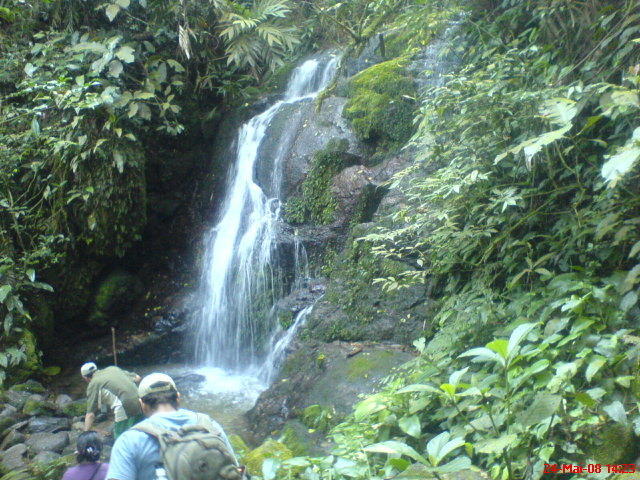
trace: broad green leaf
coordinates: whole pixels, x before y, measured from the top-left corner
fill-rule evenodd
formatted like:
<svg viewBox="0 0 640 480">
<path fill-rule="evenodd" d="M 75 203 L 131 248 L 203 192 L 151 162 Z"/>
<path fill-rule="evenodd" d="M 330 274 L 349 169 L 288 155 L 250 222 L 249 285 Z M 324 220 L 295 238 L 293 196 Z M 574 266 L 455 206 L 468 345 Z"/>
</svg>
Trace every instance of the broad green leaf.
<svg viewBox="0 0 640 480">
<path fill-rule="evenodd" d="M 443 465 L 437 467 L 436 470 L 441 473 L 452 473 L 468 469 L 472 466 L 471 461 L 468 457 L 464 456 L 459 456 L 453 460 Z"/>
<path fill-rule="evenodd" d="M 412 415 L 407 417 L 403 417 L 399 420 L 398 424 L 402 431 L 411 436 L 415 438 L 419 438 L 421 434 L 421 425 L 419 417 L 416 415 Z"/>
<path fill-rule="evenodd" d="M 602 167 L 602 175 L 607 182 L 614 183 L 624 175 L 630 171 L 640 157 L 640 147 L 634 145 L 622 148 L 618 153 L 609 157 Z"/>
<path fill-rule="evenodd" d="M 460 383 L 460 380 L 469 369 L 470 368 L 466 367 L 464 368 L 456 371 L 452 373 L 449 377 L 449 383 L 453 385 L 456 385 Z"/>
<path fill-rule="evenodd" d="M 553 123 L 560 125 L 566 125 L 578 114 L 578 105 L 576 102 L 566 98 L 553 98 L 543 103 L 541 110 L 542 115 Z"/>
<path fill-rule="evenodd" d="M 128 8 L 130 4 L 130 0 L 115 0 L 115 3 L 123 9 L 127 9 Z"/>
<path fill-rule="evenodd" d="M 43 369 L 42 372 L 45 375 L 49 376 L 53 376 L 58 375 L 61 371 L 61 367 L 57 366 L 51 366 Z"/>
<path fill-rule="evenodd" d="M 33 133 L 35 136 L 39 136 L 41 132 L 40 125 L 36 117 L 33 117 L 31 124 L 31 129 Z"/>
<path fill-rule="evenodd" d="M 556 412 L 562 400 L 561 396 L 544 392 L 540 392 L 536 396 L 531 405 L 520 415 L 518 420 L 520 424 L 525 427 L 529 427 L 540 423 L 546 420 Z"/>
<path fill-rule="evenodd" d="M 108 74 L 113 77 L 119 77 L 120 75 L 123 71 L 123 67 L 122 63 L 118 60 L 112 60 L 109 64 L 109 69 Z"/>
<path fill-rule="evenodd" d="M 426 392 L 436 393 L 440 394 L 441 392 L 436 388 L 430 385 L 422 384 L 413 384 L 400 389 L 398 392 L 399 393 Z"/>
<path fill-rule="evenodd" d="M 606 358 L 600 355 L 596 355 L 591 361 L 588 366 L 585 372 L 585 376 L 586 380 L 590 382 L 594 375 L 600 370 L 602 366 L 606 364 Z"/>
<path fill-rule="evenodd" d="M 120 151 L 114 149 L 113 154 L 114 162 L 119 173 L 123 173 L 124 169 L 124 165 L 125 159 L 123 155 Z"/>
<path fill-rule="evenodd" d="M 135 50 L 132 47 L 128 46 L 123 46 L 119 48 L 119 50 L 115 53 L 118 58 L 126 63 L 130 63 L 134 62 L 135 59 L 134 54 Z"/>
<path fill-rule="evenodd" d="M 623 405 L 620 401 L 615 401 L 610 404 L 603 407 L 603 409 L 613 420 L 622 424 L 627 424 L 627 414 L 625 409 Z"/>
<path fill-rule="evenodd" d="M 427 464 L 427 460 L 410 446 L 398 441 L 389 440 L 391 441 L 380 442 L 366 447 L 362 450 L 373 453 L 397 454 L 404 455 L 421 462 Z"/>
<path fill-rule="evenodd" d="M 510 337 L 508 343 L 507 353 L 509 358 L 513 358 L 517 354 L 520 344 L 536 325 L 533 323 L 524 323 L 515 328 Z"/>
<path fill-rule="evenodd" d="M 33 269 L 28 269 L 26 272 L 26 274 L 28 278 L 31 282 L 34 282 L 35 280 L 35 270 Z"/>
<path fill-rule="evenodd" d="M 628 311 L 634 306 L 638 303 L 638 295 L 634 290 L 627 292 L 620 302 L 620 309 L 624 312 Z"/>
<path fill-rule="evenodd" d="M 0 302 L 4 302 L 6 299 L 9 293 L 11 292 L 12 288 L 10 285 L 2 285 L 0 288 Z"/>
<path fill-rule="evenodd" d="M 29 77 L 32 77 L 34 72 L 37 70 L 37 67 L 30 63 L 27 63 L 24 68 L 24 70 L 25 74 Z"/>
<path fill-rule="evenodd" d="M 486 345 L 489 349 L 497 353 L 504 359 L 508 358 L 508 353 L 509 343 L 504 339 L 495 339 Z"/>
<path fill-rule="evenodd" d="M 120 11 L 120 6 L 116 4 L 112 4 L 108 5 L 105 11 L 106 15 L 110 22 L 113 22 L 116 17 Z"/>
<path fill-rule="evenodd" d="M 262 466 L 262 473 L 264 480 L 275 480 L 277 472 L 281 464 L 279 460 L 275 458 L 268 458 L 263 461 Z"/>
<path fill-rule="evenodd" d="M 357 404 L 354 410 L 354 416 L 357 421 L 360 421 L 367 417 L 373 414 L 382 411 L 388 407 L 377 397 L 373 396 L 366 399 L 362 401 Z"/>
<path fill-rule="evenodd" d="M 493 361 L 498 363 L 504 366 L 505 362 L 504 358 L 497 354 L 492 350 L 488 348 L 481 347 L 479 348 L 474 348 L 463 353 L 458 357 L 476 357 L 471 361 L 476 362 L 484 362 Z M 505 349 L 506 347 L 506 340 L 505 343 Z"/>
<path fill-rule="evenodd" d="M 476 451 L 480 453 L 491 454 L 499 454 L 506 448 L 512 446 L 516 446 L 518 442 L 518 436 L 514 434 L 506 434 L 494 439 L 482 440 L 475 443 Z"/>
<path fill-rule="evenodd" d="M 590 396 L 586 393 L 584 392 L 580 392 L 575 395 L 576 400 L 588 407 L 591 408 L 596 405 L 596 401 Z"/>
</svg>

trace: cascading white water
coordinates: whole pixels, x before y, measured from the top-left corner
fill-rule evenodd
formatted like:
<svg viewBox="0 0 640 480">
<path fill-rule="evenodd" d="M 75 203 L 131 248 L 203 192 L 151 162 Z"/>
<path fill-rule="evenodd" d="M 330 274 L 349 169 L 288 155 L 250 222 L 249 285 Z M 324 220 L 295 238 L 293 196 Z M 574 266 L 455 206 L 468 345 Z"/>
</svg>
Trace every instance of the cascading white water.
<svg viewBox="0 0 640 480">
<path fill-rule="evenodd" d="M 196 328 L 195 349 L 196 362 L 237 372 L 252 370 L 262 372 L 265 381 L 273 375 L 273 369 L 264 362 L 279 362 L 278 355 L 273 353 L 274 348 L 284 349 L 274 341 L 274 333 L 278 328 L 276 316 L 270 314 L 277 299 L 284 294 L 282 276 L 274 250 L 277 226 L 280 214 L 280 185 L 282 177 L 282 163 L 291 145 L 298 124 L 291 122 L 277 133 L 275 152 L 269 158 L 259 149 L 263 141 L 270 134 L 271 122 L 280 110 L 291 105 L 311 100 L 326 86 L 334 75 L 338 59 L 334 56 L 308 60 L 293 71 L 284 98 L 242 126 L 238 135 L 236 157 L 218 223 L 210 232 L 206 241 L 201 297 L 202 307 Z M 256 179 L 256 170 L 262 165 L 272 170 L 265 184 L 259 185 Z M 294 265 L 295 272 L 304 272 L 305 266 Z M 296 258 L 303 257 L 296 246 Z M 301 319 L 302 311 L 295 320 Z"/>
</svg>

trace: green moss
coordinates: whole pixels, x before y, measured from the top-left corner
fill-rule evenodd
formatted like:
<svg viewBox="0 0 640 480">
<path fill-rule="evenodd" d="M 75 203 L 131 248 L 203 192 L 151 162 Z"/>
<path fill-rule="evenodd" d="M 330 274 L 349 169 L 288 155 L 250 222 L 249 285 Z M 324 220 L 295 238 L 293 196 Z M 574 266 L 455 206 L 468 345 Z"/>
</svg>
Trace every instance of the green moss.
<svg viewBox="0 0 640 480">
<path fill-rule="evenodd" d="M 359 378 L 368 376 L 368 374 L 384 365 L 388 364 L 389 360 L 393 358 L 393 353 L 386 351 L 379 351 L 381 352 L 363 353 L 351 359 L 348 364 L 347 377 L 350 379 L 354 380 Z"/>
<path fill-rule="evenodd" d="M 24 414 L 30 416 L 45 415 L 49 415 L 55 412 L 55 407 L 48 402 L 31 399 L 27 399 L 23 407 L 22 412 Z"/>
<path fill-rule="evenodd" d="M 9 429 L 12 426 L 16 423 L 15 419 L 8 417 L 0 417 L 0 438 L 2 438 Z"/>
<path fill-rule="evenodd" d="M 293 424 L 289 424 L 283 429 L 279 440 L 290 449 L 294 456 L 301 456 L 308 455 L 310 451 L 308 440 L 300 429 L 293 426 Z"/>
<path fill-rule="evenodd" d="M 135 300 L 140 292 L 140 282 L 136 277 L 125 271 L 115 271 L 106 277 L 100 284 L 95 295 L 93 312 L 90 316 L 90 322 L 97 324 L 104 324 L 111 315 L 117 315 L 125 312 Z"/>
<path fill-rule="evenodd" d="M 281 311 L 278 315 L 278 321 L 283 330 L 287 330 L 293 323 L 294 319 L 294 315 L 289 311 Z"/>
<path fill-rule="evenodd" d="M 404 67 L 407 61 L 403 56 L 371 67 L 358 74 L 349 82 L 348 89 L 349 100 L 345 106 L 343 116 L 349 120 L 358 138 L 363 141 L 383 146 L 388 149 L 401 146 L 410 138 L 414 131 L 413 122 L 415 110 L 414 98 L 416 94 L 416 88 L 414 82 Z"/>
<path fill-rule="evenodd" d="M 62 412 L 66 415 L 70 417 L 76 417 L 83 416 L 86 412 L 86 401 L 82 400 L 78 400 L 73 402 L 66 405 L 62 408 Z"/>
<path fill-rule="evenodd" d="M 338 204 L 331 190 L 331 183 L 334 176 L 347 166 L 350 157 L 346 152 L 348 148 L 348 142 L 343 139 L 330 141 L 326 148 L 316 153 L 311 168 L 300 189 L 300 195 L 290 198 L 285 205 L 284 212 L 287 221 L 296 224 L 309 223 L 322 225 L 333 222 Z"/>
<path fill-rule="evenodd" d="M 16 391 L 20 391 L 32 393 L 41 394 L 47 392 L 43 385 L 36 381 L 32 380 L 29 380 L 24 383 L 14 385 L 10 388 Z"/>
<path fill-rule="evenodd" d="M 251 451 L 245 456 L 244 461 L 245 464 L 249 473 L 253 475 L 262 475 L 262 463 L 268 458 L 275 458 L 281 460 L 286 460 L 293 457 L 292 451 L 284 444 L 268 438 L 261 446 Z"/>
</svg>

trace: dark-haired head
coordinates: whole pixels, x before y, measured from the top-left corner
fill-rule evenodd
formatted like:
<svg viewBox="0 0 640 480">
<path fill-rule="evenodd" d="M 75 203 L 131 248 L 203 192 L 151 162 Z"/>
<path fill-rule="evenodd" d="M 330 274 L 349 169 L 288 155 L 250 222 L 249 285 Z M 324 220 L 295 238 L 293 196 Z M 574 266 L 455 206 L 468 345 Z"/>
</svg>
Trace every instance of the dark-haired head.
<svg viewBox="0 0 640 480">
<path fill-rule="evenodd" d="M 179 396 L 177 391 L 173 390 L 172 391 L 158 392 L 148 394 L 144 396 L 141 400 L 145 406 L 149 408 L 152 412 L 158 409 L 159 405 L 169 405 L 175 409 L 177 409 L 179 405 Z"/>
<path fill-rule="evenodd" d="M 95 462 L 99 461 L 102 450 L 103 444 L 101 436 L 95 431 L 86 431 L 79 435 L 77 442 L 76 456 L 78 463 L 87 462 Z"/>
</svg>

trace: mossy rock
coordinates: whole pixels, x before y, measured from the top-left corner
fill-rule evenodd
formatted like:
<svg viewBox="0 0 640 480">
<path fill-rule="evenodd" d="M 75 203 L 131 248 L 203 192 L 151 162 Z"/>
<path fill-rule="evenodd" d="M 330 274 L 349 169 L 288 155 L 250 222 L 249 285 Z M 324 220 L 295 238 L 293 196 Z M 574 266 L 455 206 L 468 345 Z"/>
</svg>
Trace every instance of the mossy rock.
<svg viewBox="0 0 640 480">
<path fill-rule="evenodd" d="M 316 152 L 310 170 L 299 189 L 299 193 L 288 199 L 284 207 L 284 214 L 287 221 L 294 224 L 303 224 L 308 223 L 318 225 L 329 224 L 333 221 L 338 204 L 331 189 L 332 178 L 345 168 L 356 163 L 358 158 L 347 152 L 349 145 L 347 139 L 331 140 L 324 149 Z"/>
<path fill-rule="evenodd" d="M 38 400 L 33 398 L 29 398 L 25 403 L 22 409 L 22 413 L 29 416 L 51 415 L 51 414 L 55 413 L 56 409 L 55 405 L 43 400 Z"/>
<path fill-rule="evenodd" d="M 67 416 L 72 417 L 79 417 L 85 415 L 87 407 L 86 400 L 77 400 L 62 407 L 62 413 Z"/>
<path fill-rule="evenodd" d="M 348 86 L 348 100 L 343 113 L 344 117 L 349 120 L 356 134 L 360 140 L 392 148 L 401 146 L 411 137 L 414 131 L 413 121 L 416 107 L 413 99 L 417 93 L 415 84 L 405 67 L 408 60 L 402 57 L 375 65 L 361 72 L 352 78 Z"/>
<path fill-rule="evenodd" d="M 262 445 L 246 454 L 244 458 L 244 462 L 249 473 L 253 475 L 262 475 L 262 465 L 264 461 L 269 458 L 275 458 L 282 461 L 292 458 L 294 456 L 291 450 L 283 443 L 268 438 Z"/>
<path fill-rule="evenodd" d="M 309 432 L 308 427 L 298 420 L 294 419 L 287 422 L 281 432 L 279 441 L 285 444 L 292 452 L 296 456 L 317 456 L 326 453 L 316 445 L 316 438 Z M 323 437 L 323 434 L 318 433 L 318 437 Z"/>
<path fill-rule="evenodd" d="M 24 383 L 13 385 L 10 390 L 26 392 L 37 394 L 42 394 L 46 392 L 46 390 L 43 385 L 36 381 L 31 379 L 29 379 Z"/>
<path fill-rule="evenodd" d="M 94 298 L 94 306 L 88 322 L 99 325 L 104 325 L 111 316 L 123 314 L 129 309 L 138 297 L 142 288 L 139 279 L 135 276 L 123 270 L 117 270 L 108 275 L 99 285 Z"/>
<path fill-rule="evenodd" d="M 4 436 L 10 428 L 11 427 L 16 423 L 16 419 L 15 418 L 7 417 L 0 417 L 0 438 L 3 438 Z"/>
</svg>

